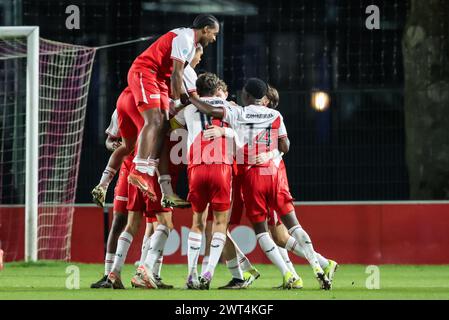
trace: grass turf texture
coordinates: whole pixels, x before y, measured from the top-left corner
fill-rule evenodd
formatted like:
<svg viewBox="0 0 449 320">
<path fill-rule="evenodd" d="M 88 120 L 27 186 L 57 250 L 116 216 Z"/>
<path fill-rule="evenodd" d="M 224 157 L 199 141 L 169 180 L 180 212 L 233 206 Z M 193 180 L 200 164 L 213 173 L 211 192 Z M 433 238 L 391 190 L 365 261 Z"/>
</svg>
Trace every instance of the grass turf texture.
<svg viewBox="0 0 449 320">
<path fill-rule="evenodd" d="M 35 264 L 13 263 L 6 264 L 4 270 L 0 271 L 0 300 L 7 299 L 164 299 L 175 300 L 179 299 L 194 300 L 209 299 L 228 300 L 257 299 L 264 300 L 279 299 L 283 300 L 334 299 L 449 299 L 449 266 L 412 266 L 386 265 L 380 266 L 380 290 L 368 290 L 365 285 L 367 279 L 370 275 L 366 273 L 366 266 L 358 265 L 341 265 L 335 277 L 333 290 L 327 292 L 319 290 L 317 282 L 313 277 L 311 269 L 304 265 L 298 265 L 297 270 L 304 280 L 304 288 L 300 290 L 286 290 L 272 289 L 272 287 L 280 284 L 282 279 L 276 268 L 271 265 L 256 265 L 262 276 L 247 290 L 217 290 L 217 287 L 226 284 L 230 279 L 229 273 L 223 265 L 218 265 L 210 291 L 188 291 L 184 289 L 187 265 L 164 265 L 162 275 L 165 282 L 176 286 L 173 290 L 144 290 L 131 288 L 130 281 L 135 269 L 132 265 L 126 265 L 122 273 L 122 277 L 127 290 L 97 289 L 90 289 L 90 284 L 98 280 L 102 275 L 103 265 L 53 262 L 40 262 Z M 71 265 L 79 266 L 80 273 L 80 290 L 66 290 L 66 281 L 69 276 L 66 272 L 66 268 Z"/>
</svg>

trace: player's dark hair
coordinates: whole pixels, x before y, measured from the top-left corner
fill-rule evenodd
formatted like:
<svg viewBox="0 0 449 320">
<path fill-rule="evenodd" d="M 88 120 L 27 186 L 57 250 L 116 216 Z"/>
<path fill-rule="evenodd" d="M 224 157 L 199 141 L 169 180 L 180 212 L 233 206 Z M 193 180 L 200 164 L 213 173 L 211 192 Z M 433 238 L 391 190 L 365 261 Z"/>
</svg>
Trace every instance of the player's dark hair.
<svg viewBox="0 0 449 320">
<path fill-rule="evenodd" d="M 249 94 L 254 98 L 257 99 L 261 99 L 266 95 L 268 90 L 268 86 L 266 82 L 260 79 L 256 78 L 252 78 L 248 79 L 244 87 L 245 91 Z"/>
<path fill-rule="evenodd" d="M 192 27 L 194 29 L 201 29 L 207 26 L 214 29 L 215 25 L 219 25 L 219 20 L 218 22 L 217 18 L 210 14 L 201 14 L 197 16 L 193 22 Z"/>
<path fill-rule="evenodd" d="M 207 72 L 202 74 L 198 77 L 198 78 L 196 82 L 196 90 L 198 94 L 200 97 L 209 96 L 214 96 L 216 93 L 220 83 L 220 80 L 217 75 Z"/>
<path fill-rule="evenodd" d="M 269 85 L 268 86 L 267 94 L 266 95 L 269 101 L 267 107 L 272 109 L 276 109 L 279 103 L 279 94 L 277 90 L 273 87 Z"/>
</svg>

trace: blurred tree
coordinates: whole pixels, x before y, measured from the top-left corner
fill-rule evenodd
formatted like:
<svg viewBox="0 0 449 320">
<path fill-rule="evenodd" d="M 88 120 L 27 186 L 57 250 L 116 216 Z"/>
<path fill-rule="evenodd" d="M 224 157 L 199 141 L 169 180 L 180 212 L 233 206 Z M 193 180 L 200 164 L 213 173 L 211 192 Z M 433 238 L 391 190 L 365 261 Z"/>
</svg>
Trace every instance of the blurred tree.
<svg viewBox="0 0 449 320">
<path fill-rule="evenodd" d="M 415 200 L 449 199 L 449 0 L 432 0 L 428 1 L 412 0 L 407 22 L 404 32 L 403 44 L 405 83 L 405 123 L 407 140 L 406 145 L 406 153 L 410 182 L 410 197 Z"/>
</svg>

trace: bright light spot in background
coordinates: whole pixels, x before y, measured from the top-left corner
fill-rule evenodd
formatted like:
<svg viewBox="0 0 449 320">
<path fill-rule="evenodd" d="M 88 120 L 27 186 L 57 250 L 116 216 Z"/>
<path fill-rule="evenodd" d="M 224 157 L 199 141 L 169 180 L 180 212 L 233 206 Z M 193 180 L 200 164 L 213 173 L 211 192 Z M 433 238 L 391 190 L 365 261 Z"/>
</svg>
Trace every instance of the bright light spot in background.
<svg viewBox="0 0 449 320">
<path fill-rule="evenodd" d="M 312 93 L 312 106 L 316 111 L 321 112 L 325 111 L 329 106 L 330 104 L 330 99 L 329 95 L 325 92 L 319 91 Z"/>
</svg>

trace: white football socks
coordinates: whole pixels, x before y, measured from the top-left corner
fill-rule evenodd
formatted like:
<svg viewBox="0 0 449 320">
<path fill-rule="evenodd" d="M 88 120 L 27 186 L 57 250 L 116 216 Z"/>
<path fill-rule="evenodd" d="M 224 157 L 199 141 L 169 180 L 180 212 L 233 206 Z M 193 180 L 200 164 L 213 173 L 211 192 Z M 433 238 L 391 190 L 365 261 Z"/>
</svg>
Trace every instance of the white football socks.
<svg viewBox="0 0 449 320">
<path fill-rule="evenodd" d="M 151 237 L 144 235 L 142 242 L 141 253 L 141 254 L 139 262 L 139 266 L 143 265 L 144 262 L 147 256 L 148 252 L 150 248 L 151 241 Z"/>
<path fill-rule="evenodd" d="M 209 261 L 205 273 L 209 272 L 212 276 L 213 276 L 216 266 L 217 265 L 223 250 L 225 244 L 226 238 L 226 234 L 218 232 L 215 232 L 212 236 L 212 242 L 211 240 L 210 250 Z"/>
<path fill-rule="evenodd" d="M 111 272 L 113 264 L 114 264 L 115 253 L 106 253 L 105 258 L 105 275 L 109 275 L 110 271 Z"/>
<path fill-rule="evenodd" d="M 135 163 L 135 169 L 140 172 L 143 173 L 147 173 L 148 171 L 148 164 L 146 159 L 138 158 L 137 156 L 133 159 L 133 163 Z"/>
<path fill-rule="evenodd" d="M 233 239 L 228 229 L 227 234 L 228 240 L 229 240 L 233 243 L 236 254 L 239 264 L 240 267 L 243 272 L 248 272 L 254 269 L 254 268 L 247 257 L 245 255 L 240 249 L 236 243 Z"/>
<path fill-rule="evenodd" d="M 288 251 L 284 248 L 278 246 L 279 251 L 282 257 L 288 268 L 297 279 L 299 279 L 299 276 L 296 271 L 293 264 L 290 259 L 288 253 Z"/>
<path fill-rule="evenodd" d="M 188 274 L 192 276 L 192 278 L 197 279 L 198 277 L 197 265 L 200 254 L 202 239 L 202 234 L 193 232 L 191 231 L 188 236 L 188 246 L 187 250 L 188 260 Z M 204 259 L 203 262 L 204 264 Z"/>
<path fill-rule="evenodd" d="M 276 245 L 270 236 L 268 232 L 265 232 L 257 234 L 257 239 L 260 246 L 270 260 L 274 265 L 278 267 L 282 274 L 284 276 L 289 270 L 282 257 Z"/>
<path fill-rule="evenodd" d="M 158 259 L 157 259 L 153 268 L 153 274 L 154 274 L 159 277 L 160 277 L 161 273 L 161 270 L 163 262 L 163 251 Z"/>
<path fill-rule="evenodd" d="M 118 239 L 117 248 L 111 272 L 117 273 L 120 274 L 122 267 L 125 262 L 129 248 L 130 247 L 133 240 L 133 236 L 129 233 L 125 231 L 123 232 L 122 232 Z"/>
<path fill-rule="evenodd" d="M 162 254 L 165 245 L 170 233 L 170 229 L 162 224 L 159 224 L 151 237 L 151 243 L 149 251 L 145 260 L 144 265 L 148 270 L 153 270 L 156 262 Z"/>
<path fill-rule="evenodd" d="M 240 265 L 238 261 L 238 257 L 233 259 L 226 262 L 227 267 L 231 273 L 233 278 L 244 280 L 243 275 L 242 268 L 241 270 Z"/>
<path fill-rule="evenodd" d="M 292 252 L 296 255 L 300 257 L 305 259 L 305 255 L 302 247 L 298 245 L 298 243 L 294 238 L 290 236 L 287 242 L 285 249 Z M 324 269 L 328 267 L 329 263 L 328 259 L 327 259 L 320 254 L 316 252 L 315 253 L 315 254 L 322 269 Z"/>
<path fill-rule="evenodd" d="M 169 196 L 173 195 L 173 190 L 171 182 L 171 176 L 169 175 L 160 175 L 158 180 L 163 194 Z"/>
<path fill-rule="evenodd" d="M 322 272 L 322 269 L 319 263 L 310 238 L 308 234 L 303 230 L 301 226 L 297 225 L 288 230 L 289 234 L 295 239 L 302 248 L 305 257 L 314 270 L 318 270 L 318 271 Z"/>
<path fill-rule="evenodd" d="M 148 158 L 147 161 L 147 174 L 151 176 L 153 176 L 157 173 L 156 172 L 159 162 L 159 160 L 158 159 L 154 159 Z"/>
<path fill-rule="evenodd" d="M 110 183 L 113 179 L 117 171 L 117 170 L 114 169 L 108 166 L 107 166 L 103 172 L 100 181 L 99 185 L 103 187 L 104 189 L 108 189 L 108 187 Z"/>
<path fill-rule="evenodd" d="M 206 272 L 207 266 L 209 262 L 209 256 L 204 256 L 202 260 L 201 273 L 202 274 L 204 274 Z"/>
</svg>

